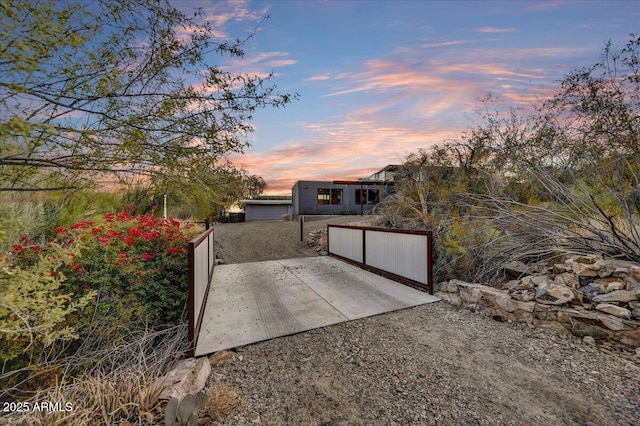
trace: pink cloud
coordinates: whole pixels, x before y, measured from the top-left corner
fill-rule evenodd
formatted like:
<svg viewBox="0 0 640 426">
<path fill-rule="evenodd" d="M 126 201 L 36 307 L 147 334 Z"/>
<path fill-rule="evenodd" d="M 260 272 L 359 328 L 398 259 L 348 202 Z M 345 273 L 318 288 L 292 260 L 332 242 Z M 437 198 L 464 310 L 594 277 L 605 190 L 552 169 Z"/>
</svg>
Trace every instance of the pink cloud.
<svg viewBox="0 0 640 426">
<path fill-rule="evenodd" d="M 217 38 L 222 39 L 226 39 L 232 37 L 227 32 L 227 26 L 231 23 L 245 21 L 253 22 L 253 23 L 261 21 L 268 14 L 268 8 L 250 9 L 256 5 L 252 6 L 248 0 L 237 0 L 213 2 L 207 6 L 203 6 L 203 2 L 199 1 L 190 1 L 182 0 L 175 5 L 182 11 L 189 15 L 196 9 L 200 9 L 202 13 L 202 19 L 210 23 L 212 27 L 212 35 Z M 182 28 L 178 30 L 183 36 L 187 36 L 193 32 L 195 28 Z M 233 37 L 242 37 L 242 34 L 233 34 Z"/>
<path fill-rule="evenodd" d="M 233 163 L 263 177 L 268 183 L 266 193 L 288 195 L 293 184 L 298 180 L 326 180 L 351 179 L 366 177 L 387 165 L 401 163 L 409 153 L 459 135 L 461 131 L 457 129 L 444 131 L 425 126 L 423 130 L 381 122 L 376 115 L 381 113 L 374 108 L 366 108 L 355 112 L 342 119 L 316 123 L 310 123 L 304 126 L 307 132 L 304 140 L 295 140 L 280 144 L 266 152 L 251 152 L 229 158 Z"/>
<path fill-rule="evenodd" d="M 469 119 L 483 97 L 490 92 L 514 105 L 525 108 L 549 95 L 539 83 L 548 80 L 552 72 L 541 66 L 537 68 L 520 66 L 518 60 L 535 55 L 553 60 L 567 56 L 567 48 L 507 49 L 465 49 L 457 54 L 455 60 L 425 58 L 425 54 L 432 46 L 428 45 L 403 53 L 402 57 L 375 59 L 364 62 L 358 71 L 314 75 L 303 81 L 327 81 L 331 88 L 322 98 L 337 109 L 333 119 L 299 123 L 299 132 L 289 140 L 278 143 L 266 152 L 255 152 L 261 148 L 258 140 L 254 144 L 256 150 L 232 158 L 233 162 L 264 178 L 268 183 L 267 194 L 290 194 L 291 186 L 298 180 L 333 180 L 365 177 L 389 164 L 399 164 L 412 152 L 459 137 L 472 124 Z M 352 104 L 355 98 L 361 105 L 357 110 L 343 111 L 344 105 Z M 270 60 L 287 58 L 273 54 Z"/>
</svg>

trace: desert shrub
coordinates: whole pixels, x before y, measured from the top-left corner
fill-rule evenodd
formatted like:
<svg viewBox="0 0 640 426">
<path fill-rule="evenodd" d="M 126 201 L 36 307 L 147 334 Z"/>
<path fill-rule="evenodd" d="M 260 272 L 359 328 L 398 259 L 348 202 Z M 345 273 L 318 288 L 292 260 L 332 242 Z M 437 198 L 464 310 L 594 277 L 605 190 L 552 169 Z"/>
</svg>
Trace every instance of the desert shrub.
<svg viewBox="0 0 640 426">
<path fill-rule="evenodd" d="M 19 240 L 23 235 L 28 235 L 35 239 L 42 233 L 42 225 L 45 220 L 45 210 L 43 204 L 4 196 L 0 201 L 0 251 L 5 252 L 11 250 L 11 246 Z"/>
<path fill-rule="evenodd" d="M 59 373 L 49 386 L 31 390 L 28 397 L 21 399 L 32 409 L 21 412 L 5 413 L 2 424 L 13 425 L 75 425 L 162 424 L 163 411 L 158 399 L 163 385 L 157 381 L 188 349 L 186 324 L 160 330 L 141 330 L 128 334 L 118 346 L 93 348 L 88 354 L 75 355 L 49 363 L 48 368 L 67 373 Z M 50 402 L 58 405 L 58 410 L 35 410 L 36 404 Z M 0 400 L 6 399 L 7 395 L 11 394 L 10 401 L 16 401 L 15 392 L 11 393 L 5 386 L 0 391 Z"/>
<path fill-rule="evenodd" d="M 184 318 L 188 290 L 187 267 L 187 243 L 190 229 L 172 218 L 165 220 L 152 215 L 136 216 L 127 210 L 116 214 L 107 214 L 93 221 L 79 221 L 67 228 L 57 227 L 54 236 L 43 244 L 32 244 L 27 236 L 23 236 L 1 260 L 0 281 L 0 345 L 0 361 L 5 362 L 3 372 L 36 365 L 44 359 L 50 360 L 76 353 L 80 350 L 85 352 L 102 344 L 115 344 L 133 330 L 179 324 Z"/>
<path fill-rule="evenodd" d="M 166 220 L 150 214 L 140 216 L 126 210 L 115 214 L 107 214 L 94 221 L 80 221 L 67 228 L 56 228 L 55 240 L 58 244 L 77 247 L 78 252 L 66 270 L 67 278 L 64 285 L 69 291 L 92 290 L 97 291 L 97 305 L 95 315 L 112 327 L 133 323 L 136 319 L 158 325 L 175 325 L 183 318 L 188 291 L 187 268 L 187 245 L 190 229 L 171 217 Z"/>
<path fill-rule="evenodd" d="M 68 291 L 64 284 L 65 276 L 58 272 L 71 262 L 73 251 L 66 250 L 54 244 L 49 245 L 45 255 L 40 245 L 25 245 L 15 244 L 13 256 L 5 256 L 0 261 L 0 361 L 3 365 L 3 370 L 20 368 L 38 361 L 43 355 L 51 356 L 50 350 L 55 350 L 55 342 L 72 340 L 78 337 L 77 329 L 69 324 L 68 318 L 76 312 L 82 311 L 93 299 L 94 293 L 82 291 L 77 294 Z"/>
</svg>

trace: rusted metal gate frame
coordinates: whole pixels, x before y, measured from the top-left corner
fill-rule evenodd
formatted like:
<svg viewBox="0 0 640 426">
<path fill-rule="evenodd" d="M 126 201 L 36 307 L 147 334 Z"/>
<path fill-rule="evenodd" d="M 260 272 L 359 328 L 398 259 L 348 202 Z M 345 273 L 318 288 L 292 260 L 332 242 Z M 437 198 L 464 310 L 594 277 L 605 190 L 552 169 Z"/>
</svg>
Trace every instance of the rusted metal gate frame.
<svg viewBox="0 0 640 426">
<path fill-rule="evenodd" d="M 425 292 L 433 295 L 433 235 L 432 231 L 422 230 L 395 229 L 387 228 L 327 224 L 327 249 L 328 255 L 357 266 L 361 268 Z M 427 257 L 426 261 L 427 273 L 427 286 L 423 283 L 366 264 L 366 230 L 372 231 L 419 235 L 425 235 L 427 238 Z M 362 252 L 363 262 L 359 262 L 339 255 L 331 253 L 330 248 L 329 229 L 333 227 L 349 229 L 362 230 Z"/>
<path fill-rule="evenodd" d="M 188 331 L 188 338 L 190 346 L 191 356 L 194 355 L 203 317 L 212 280 L 215 264 L 215 254 L 213 257 L 211 251 L 215 249 L 211 245 L 207 244 L 207 258 L 208 280 L 200 310 L 196 316 L 195 285 L 196 270 L 195 253 L 196 248 L 205 241 L 208 241 L 209 236 L 213 237 L 214 228 L 211 227 L 188 242 Z"/>
</svg>

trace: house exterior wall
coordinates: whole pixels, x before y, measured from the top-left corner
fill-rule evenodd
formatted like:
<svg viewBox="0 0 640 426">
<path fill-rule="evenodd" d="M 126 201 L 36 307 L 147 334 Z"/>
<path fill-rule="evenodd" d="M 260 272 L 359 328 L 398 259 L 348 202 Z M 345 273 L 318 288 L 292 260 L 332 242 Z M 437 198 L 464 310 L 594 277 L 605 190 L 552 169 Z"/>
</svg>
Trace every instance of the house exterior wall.
<svg viewBox="0 0 640 426">
<path fill-rule="evenodd" d="M 393 181 L 399 166 L 393 165 L 389 165 L 381 170 L 371 175 L 367 180 L 378 181 Z"/>
<path fill-rule="evenodd" d="M 294 216 L 303 215 L 348 214 L 360 214 L 361 210 L 365 213 L 370 211 L 375 205 L 373 199 L 367 203 L 366 199 L 368 194 L 374 194 L 368 190 L 378 191 L 379 200 L 393 191 L 392 185 L 376 184 L 363 184 L 365 203 L 361 206 L 357 196 L 360 192 L 361 186 L 358 184 L 336 184 L 332 182 L 324 181 L 299 181 L 292 187 L 293 211 Z M 321 200 L 319 200 L 319 191 Z"/>
<path fill-rule="evenodd" d="M 278 204 L 273 205 L 265 204 L 245 204 L 245 221 L 260 220 L 277 220 L 281 219 L 283 215 L 291 215 L 292 205 Z"/>
</svg>

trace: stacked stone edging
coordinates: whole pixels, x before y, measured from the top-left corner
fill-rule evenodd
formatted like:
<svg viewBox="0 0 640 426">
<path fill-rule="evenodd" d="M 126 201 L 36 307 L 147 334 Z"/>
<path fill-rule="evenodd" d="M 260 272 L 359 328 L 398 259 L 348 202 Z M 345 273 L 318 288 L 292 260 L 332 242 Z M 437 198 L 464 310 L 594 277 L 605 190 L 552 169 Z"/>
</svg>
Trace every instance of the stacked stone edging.
<svg viewBox="0 0 640 426">
<path fill-rule="evenodd" d="M 608 259 L 596 256 L 572 256 L 560 263 L 528 266 L 519 261 L 503 266 L 502 273 L 504 280 L 498 288 L 456 280 L 440 283 L 437 287 L 436 295 L 453 304 L 473 311 L 480 310 L 500 319 L 526 323 L 551 328 L 583 338 L 587 336 L 598 341 L 610 341 L 636 348 L 640 347 L 640 263 Z"/>
</svg>

